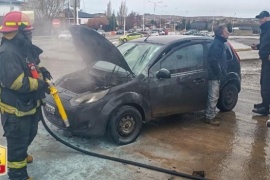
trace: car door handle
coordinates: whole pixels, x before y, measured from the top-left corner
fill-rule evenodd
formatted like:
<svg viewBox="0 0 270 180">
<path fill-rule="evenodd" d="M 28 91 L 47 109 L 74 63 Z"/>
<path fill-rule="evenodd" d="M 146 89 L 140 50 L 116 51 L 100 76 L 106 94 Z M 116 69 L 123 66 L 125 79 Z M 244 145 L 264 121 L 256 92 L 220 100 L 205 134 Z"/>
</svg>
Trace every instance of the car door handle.
<svg viewBox="0 0 270 180">
<path fill-rule="evenodd" d="M 193 83 L 201 83 L 205 82 L 205 79 L 201 78 L 197 78 L 199 79 L 195 79 L 194 78 Z"/>
</svg>

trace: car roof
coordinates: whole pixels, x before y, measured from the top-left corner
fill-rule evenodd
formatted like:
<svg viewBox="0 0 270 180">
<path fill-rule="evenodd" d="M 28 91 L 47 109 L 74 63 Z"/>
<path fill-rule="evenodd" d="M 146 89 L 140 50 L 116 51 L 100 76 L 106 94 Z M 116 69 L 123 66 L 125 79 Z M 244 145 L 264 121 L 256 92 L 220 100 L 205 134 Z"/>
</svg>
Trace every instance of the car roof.
<svg viewBox="0 0 270 180">
<path fill-rule="evenodd" d="M 134 42 L 146 42 L 156 44 L 160 44 L 164 45 L 172 43 L 172 42 L 190 40 L 213 40 L 213 37 L 203 37 L 195 36 L 179 35 L 171 35 L 167 36 L 163 35 L 165 36 L 152 36 L 148 37 L 146 41 L 144 40 L 147 38 L 141 38 L 134 40 L 131 41 Z"/>
</svg>

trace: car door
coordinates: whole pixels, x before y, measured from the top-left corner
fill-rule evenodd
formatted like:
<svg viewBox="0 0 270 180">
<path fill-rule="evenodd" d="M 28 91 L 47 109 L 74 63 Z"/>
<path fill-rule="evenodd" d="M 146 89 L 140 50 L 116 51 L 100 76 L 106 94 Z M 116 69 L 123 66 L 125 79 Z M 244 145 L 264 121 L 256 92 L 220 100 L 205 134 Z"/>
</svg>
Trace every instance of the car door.
<svg viewBox="0 0 270 180">
<path fill-rule="evenodd" d="M 150 74 L 152 74 L 152 78 L 150 78 L 149 86 L 150 100 L 152 113 L 152 117 L 156 117 L 193 111 L 203 109 L 205 106 L 207 98 L 207 71 L 204 64 L 204 60 L 206 57 L 206 48 L 204 44 L 199 42 L 195 43 L 190 43 L 180 46 L 176 48 L 171 51 L 166 55 L 149 70 Z M 160 69 L 165 69 L 169 70 L 171 74 L 170 78 L 159 79 L 154 76 Z"/>
<path fill-rule="evenodd" d="M 130 40 L 134 39 L 135 34 L 134 33 L 130 33 L 128 36 L 128 40 Z"/>
</svg>

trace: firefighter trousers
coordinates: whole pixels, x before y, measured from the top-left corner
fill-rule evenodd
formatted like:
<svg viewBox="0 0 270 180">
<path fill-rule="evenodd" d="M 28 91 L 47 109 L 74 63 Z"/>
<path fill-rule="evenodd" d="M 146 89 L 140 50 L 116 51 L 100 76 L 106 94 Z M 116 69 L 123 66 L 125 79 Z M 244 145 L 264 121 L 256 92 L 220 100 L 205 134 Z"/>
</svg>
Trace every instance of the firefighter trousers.
<svg viewBox="0 0 270 180">
<path fill-rule="evenodd" d="M 26 159 L 28 155 L 27 152 L 29 146 L 34 139 L 37 133 L 39 119 L 40 121 L 41 110 L 39 107 L 34 115 L 30 115 L 22 117 L 18 117 L 14 115 L 5 113 L 1 115 L 1 120 L 4 131 L 4 135 L 7 141 L 8 155 L 8 175 L 11 180 L 24 180 L 28 178 L 27 169 L 27 164 Z"/>
</svg>

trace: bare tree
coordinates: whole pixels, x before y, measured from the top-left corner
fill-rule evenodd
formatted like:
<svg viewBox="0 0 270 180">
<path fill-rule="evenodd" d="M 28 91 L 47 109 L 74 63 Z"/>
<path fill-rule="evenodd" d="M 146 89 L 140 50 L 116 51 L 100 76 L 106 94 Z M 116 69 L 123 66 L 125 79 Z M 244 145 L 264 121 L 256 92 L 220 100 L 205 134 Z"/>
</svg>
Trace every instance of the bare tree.
<svg viewBox="0 0 270 180">
<path fill-rule="evenodd" d="M 108 5 L 107 3 L 107 8 L 106 15 L 107 17 L 111 17 L 112 16 L 112 12 L 111 1 L 109 1 Z"/>
<path fill-rule="evenodd" d="M 134 28 L 134 26 L 139 26 L 141 25 L 142 17 L 138 14 L 134 12 L 131 12 L 126 18 L 126 28 L 129 29 Z"/>
<path fill-rule="evenodd" d="M 121 28 L 123 28 L 124 23 L 124 19 L 127 15 L 127 8 L 126 3 L 127 2 L 123 1 L 122 0 L 121 5 L 117 14 L 118 21 L 120 29 Z"/>
<path fill-rule="evenodd" d="M 89 27 L 95 29 L 99 29 L 101 27 L 109 25 L 109 21 L 106 17 L 102 17 L 100 18 L 92 18 L 88 20 L 87 25 Z"/>
<path fill-rule="evenodd" d="M 35 15 L 38 19 L 43 19 L 41 18 L 47 19 L 51 19 L 51 20 L 59 16 L 60 14 L 67 5 L 68 0 L 28 0 L 24 5 L 22 8 L 24 10 L 29 10 L 34 11 Z"/>
</svg>

